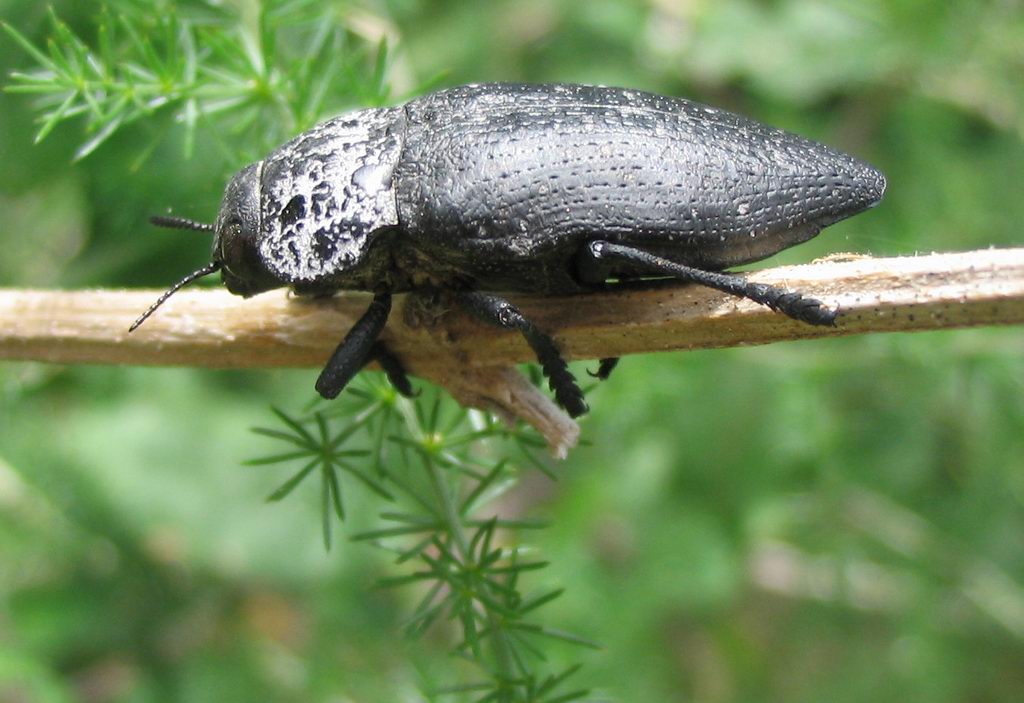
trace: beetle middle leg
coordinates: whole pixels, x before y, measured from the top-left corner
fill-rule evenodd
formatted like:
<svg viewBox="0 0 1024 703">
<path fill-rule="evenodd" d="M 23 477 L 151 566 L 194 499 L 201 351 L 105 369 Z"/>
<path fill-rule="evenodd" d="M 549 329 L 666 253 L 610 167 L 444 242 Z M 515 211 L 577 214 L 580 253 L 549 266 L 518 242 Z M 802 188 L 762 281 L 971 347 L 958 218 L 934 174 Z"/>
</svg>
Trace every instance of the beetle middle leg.
<svg viewBox="0 0 1024 703">
<path fill-rule="evenodd" d="M 400 360 L 392 354 L 384 343 L 377 341 L 372 347 L 363 365 L 376 361 L 383 371 L 391 384 L 400 394 L 408 398 L 415 397 L 419 393 L 413 390 L 405 369 Z"/>
<path fill-rule="evenodd" d="M 522 334 L 537 357 L 559 404 L 574 418 L 586 413 L 588 408 L 581 391 L 553 339 L 539 329 L 522 315 L 521 311 L 508 301 L 498 296 L 477 291 L 467 291 L 456 294 L 457 300 L 470 312 L 481 319 L 504 328 L 518 330 Z"/>
<path fill-rule="evenodd" d="M 642 250 L 605 241 L 593 241 L 585 247 L 579 262 L 581 274 L 588 280 L 596 278 L 605 278 L 605 273 L 613 268 L 615 264 L 627 264 L 644 274 L 669 276 L 682 280 L 696 283 L 757 302 L 797 320 L 813 325 L 834 326 L 837 312 L 827 307 L 819 300 L 773 286 L 749 281 L 743 277 L 735 274 L 708 271 L 677 263 Z"/>
<path fill-rule="evenodd" d="M 333 353 L 316 381 L 315 387 L 318 393 L 325 398 L 334 398 L 368 362 L 377 361 L 398 391 L 404 395 L 412 395 L 412 390 L 401 363 L 377 340 L 387 321 L 391 307 L 392 297 L 390 293 L 377 293 L 364 315 L 354 324 Z"/>
</svg>

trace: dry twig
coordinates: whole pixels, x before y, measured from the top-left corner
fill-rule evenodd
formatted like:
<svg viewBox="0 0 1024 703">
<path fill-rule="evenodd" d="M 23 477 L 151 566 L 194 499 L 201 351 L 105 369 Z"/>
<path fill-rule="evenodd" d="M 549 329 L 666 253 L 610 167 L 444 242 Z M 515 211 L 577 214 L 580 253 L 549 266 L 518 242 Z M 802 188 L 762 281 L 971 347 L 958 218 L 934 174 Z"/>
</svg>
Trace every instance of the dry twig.
<svg viewBox="0 0 1024 703">
<path fill-rule="evenodd" d="M 514 296 L 515 303 L 542 328 L 553 333 L 568 359 L 586 359 L 656 351 L 761 344 L 776 341 L 886 331 L 909 331 L 1024 322 L 1024 248 L 882 259 L 841 255 L 805 265 L 763 270 L 750 274 L 752 279 L 795 289 L 841 308 L 835 329 L 806 326 L 750 302 L 697 286 L 662 285 L 560 298 Z M 330 300 L 299 299 L 278 290 L 246 301 L 221 290 L 183 290 L 138 331 L 129 336 L 127 326 L 158 294 L 153 291 L 70 291 L 0 290 L 0 358 L 68 363 L 107 363 L 219 367 L 320 366 L 368 303 L 365 294 L 344 294 Z M 563 454 L 577 440 L 578 426 L 509 367 L 533 357 L 520 335 L 490 328 L 464 315 L 437 311 L 425 317 L 422 302 L 405 295 L 397 300 L 384 339 L 411 372 L 447 387 L 461 402 L 493 410 L 507 418 L 520 418 L 540 429 L 556 454 Z"/>
</svg>

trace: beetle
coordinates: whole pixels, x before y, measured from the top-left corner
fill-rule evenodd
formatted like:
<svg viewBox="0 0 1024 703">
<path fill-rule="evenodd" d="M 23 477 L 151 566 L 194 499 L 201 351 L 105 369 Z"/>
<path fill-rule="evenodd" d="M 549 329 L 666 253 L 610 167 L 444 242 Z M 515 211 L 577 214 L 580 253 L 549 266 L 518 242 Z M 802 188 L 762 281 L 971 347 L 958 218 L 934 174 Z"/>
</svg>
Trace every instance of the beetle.
<svg viewBox="0 0 1024 703">
<path fill-rule="evenodd" d="M 883 174 L 866 163 L 832 148 L 715 107 L 634 90 L 570 84 L 474 84 L 436 91 L 400 106 L 352 111 L 313 127 L 237 173 L 227 185 L 214 225 L 173 217 L 152 218 L 155 225 L 213 232 L 212 261 L 170 288 L 129 328 L 134 330 L 180 287 L 219 270 L 229 292 L 247 297 L 282 286 L 304 295 L 329 295 L 346 288 L 373 292 L 369 307 L 336 348 L 315 384 L 322 397 L 335 397 L 364 365 L 376 359 L 401 392 L 412 392 L 399 362 L 379 340 L 395 293 L 428 288 L 449 292 L 467 311 L 488 322 L 521 332 L 535 353 L 559 404 L 573 417 L 588 411 L 582 393 L 553 340 L 500 294 L 508 291 L 563 296 L 601 288 L 611 279 L 676 278 L 745 297 L 810 325 L 834 325 L 836 312 L 815 299 L 724 272 L 729 267 L 757 261 L 815 236 L 822 228 L 878 204 L 887 185 Z M 606 358 L 596 375 L 606 377 L 615 361 Z"/>
</svg>

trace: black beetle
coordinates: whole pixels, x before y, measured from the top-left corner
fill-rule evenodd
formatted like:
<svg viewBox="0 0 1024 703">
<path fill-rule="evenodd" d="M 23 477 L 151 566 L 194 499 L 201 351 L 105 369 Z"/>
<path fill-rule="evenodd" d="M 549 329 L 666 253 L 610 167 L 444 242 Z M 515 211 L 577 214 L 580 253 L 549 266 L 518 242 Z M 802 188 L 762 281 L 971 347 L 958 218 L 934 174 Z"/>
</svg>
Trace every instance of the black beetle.
<svg viewBox="0 0 1024 703">
<path fill-rule="evenodd" d="M 832 325 L 837 314 L 816 300 L 719 271 L 728 267 L 756 261 L 815 236 L 822 228 L 879 203 L 886 185 L 883 175 L 868 164 L 826 146 L 713 107 L 633 90 L 576 85 L 484 84 L 444 89 L 396 107 L 360 110 L 321 123 L 236 174 L 227 187 L 214 226 L 166 216 L 152 219 L 156 225 L 214 231 L 212 262 L 171 288 L 130 327 L 135 329 L 180 286 L 219 270 L 229 291 L 246 297 L 285 285 L 302 294 L 327 295 L 344 288 L 375 292 L 370 308 L 340 343 L 315 384 L 321 396 L 333 398 L 368 361 L 378 360 L 400 391 L 410 392 L 401 365 L 377 339 L 389 315 L 392 293 L 427 288 L 449 291 L 468 311 L 496 325 L 520 330 L 537 355 L 559 403 L 574 417 L 587 411 L 583 396 L 551 337 L 534 327 L 512 304 L 492 292 L 524 292 L 557 295 L 593 290 L 611 279 L 673 277 L 746 297 L 808 324 Z M 615 361 L 603 360 L 598 375 L 606 376 Z"/>
</svg>

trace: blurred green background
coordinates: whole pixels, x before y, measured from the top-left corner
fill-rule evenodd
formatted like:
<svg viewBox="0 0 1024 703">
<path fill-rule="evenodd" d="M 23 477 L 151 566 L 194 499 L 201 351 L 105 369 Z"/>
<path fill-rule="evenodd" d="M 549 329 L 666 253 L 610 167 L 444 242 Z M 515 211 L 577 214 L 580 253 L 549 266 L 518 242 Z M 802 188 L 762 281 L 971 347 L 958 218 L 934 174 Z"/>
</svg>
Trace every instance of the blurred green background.
<svg viewBox="0 0 1024 703">
<path fill-rule="evenodd" d="M 758 348 L 629 358 L 592 396 L 583 447 L 557 467 L 557 484 L 538 476 L 522 485 L 518 502 L 527 514 L 549 517 L 554 527 L 530 538 L 552 565 L 536 578 L 569 591 L 545 611 L 548 622 L 604 643 L 604 651 L 576 653 L 585 666 L 575 681 L 617 701 L 1024 701 L 1024 330 L 1008 328 L 803 342 Z M 283 476 L 239 464 L 267 449 L 247 428 L 267 422 L 270 404 L 296 408 L 310 399 L 313 370 L 244 372 L 52 366 L 6 363 L 0 369 L 0 701 L 411 701 L 447 660 L 443 633 L 409 645 L 397 634 L 410 605 L 406 594 L 371 590 L 374 580 L 392 571 L 381 553 L 343 542 L 326 554 L 319 538 L 317 491 L 310 485 L 281 505 L 262 502 Z M 346 6 L 362 32 L 393 44 L 390 80 L 397 97 L 434 78 L 442 85 L 491 80 L 574 81 L 628 86 L 707 101 L 840 147 L 881 167 L 891 183 L 883 205 L 768 263 L 796 263 L 840 250 L 885 255 L 1020 245 L 1024 205 L 1024 2 L 1001 0 L 961 3 L 915 0 L 504 0 L 478 3 L 394 0 Z M 23 96 L 0 94 L 0 285 L 9 287 L 164 286 L 208 259 L 203 238 L 150 230 L 145 217 L 167 209 L 210 221 L 226 177 L 242 164 L 201 158 L 185 160 L 172 132 L 139 168 L 138 155 L 154 141 L 148 124 L 127 128 L 83 162 L 70 161 L 83 136 L 78 126 L 63 126 L 34 147 L 31 103 Z M 43 3 L 0 0 L 0 16 L 39 43 L 48 32 Z M 98 3 L 54 1 L 57 13 L 87 35 Z M 0 42 L 0 73 L 30 64 L 6 36 Z"/>
</svg>

